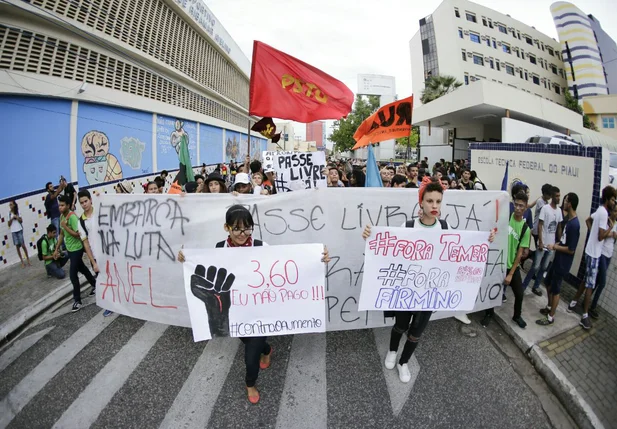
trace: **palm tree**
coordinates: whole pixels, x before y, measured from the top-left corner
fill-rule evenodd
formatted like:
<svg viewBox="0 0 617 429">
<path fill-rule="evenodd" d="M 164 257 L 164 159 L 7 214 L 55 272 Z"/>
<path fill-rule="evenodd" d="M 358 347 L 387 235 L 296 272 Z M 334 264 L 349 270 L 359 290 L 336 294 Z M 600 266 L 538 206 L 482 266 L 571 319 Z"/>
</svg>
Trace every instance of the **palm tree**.
<svg viewBox="0 0 617 429">
<path fill-rule="evenodd" d="M 432 76 L 427 79 L 425 83 L 425 88 L 422 93 L 421 98 L 421 102 L 425 104 L 430 102 L 459 88 L 463 84 L 452 76 L 444 75 L 442 76 Z"/>
</svg>

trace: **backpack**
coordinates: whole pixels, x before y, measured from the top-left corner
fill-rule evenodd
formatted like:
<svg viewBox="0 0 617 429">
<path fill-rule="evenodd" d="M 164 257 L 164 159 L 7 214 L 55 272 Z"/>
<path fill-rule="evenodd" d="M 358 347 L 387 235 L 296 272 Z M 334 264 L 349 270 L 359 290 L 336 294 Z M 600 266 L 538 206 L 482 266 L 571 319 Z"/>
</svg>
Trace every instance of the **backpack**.
<svg viewBox="0 0 617 429">
<path fill-rule="evenodd" d="M 474 183 L 474 187 L 476 182 L 477 183 L 481 184 L 482 188 L 482 190 L 485 190 L 486 192 L 487 188 L 483 182 L 479 180 L 478 180 Z"/>
<path fill-rule="evenodd" d="M 522 239 L 523 239 L 525 234 L 529 228 L 527 221 L 526 221 L 524 217 L 523 220 L 525 221 L 522 227 L 520 237 L 519 235 L 519 240 L 516 252 L 518 253 L 518 251 L 521 245 Z"/>
<path fill-rule="evenodd" d="M 441 225 L 441 229 L 444 230 L 448 230 L 448 225 L 446 221 L 442 219 L 438 219 Z M 411 220 L 406 222 L 405 227 L 410 228 L 414 228 L 415 224 L 415 219 L 413 219 Z"/>
<path fill-rule="evenodd" d="M 89 234 L 89 232 L 86 226 L 85 220 L 82 215 L 81 217 L 80 215 L 79 220 L 83 230 L 85 231 L 86 235 L 87 238 Z"/>
<path fill-rule="evenodd" d="M 44 239 L 47 243 L 49 249 L 49 244 L 47 235 L 45 234 L 43 234 L 37 241 L 36 243 L 38 255 L 38 259 L 41 261 L 43 261 L 42 245 Z"/>
</svg>

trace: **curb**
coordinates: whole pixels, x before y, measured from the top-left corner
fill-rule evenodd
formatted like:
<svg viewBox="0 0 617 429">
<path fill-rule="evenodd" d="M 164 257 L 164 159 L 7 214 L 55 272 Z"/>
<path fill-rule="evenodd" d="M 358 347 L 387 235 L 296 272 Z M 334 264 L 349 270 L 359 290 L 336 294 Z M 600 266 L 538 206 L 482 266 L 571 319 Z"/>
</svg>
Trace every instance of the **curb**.
<svg viewBox="0 0 617 429">
<path fill-rule="evenodd" d="M 494 318 L 517 346 L 527 356 L 538 372 L 558 398 L 567 411 L 576 423 L 582 429 L 604 429 L 604 426 L 589 405 L 567 378 L 541 349 L 536 345 L 527 343 L 523 338 L 519 336 L 511 323 L 501 317 L 495 311 Z"/>
<path fill-rule="evenodd" d="M 58 287 L 32 304 L 10 318 L 0 327 L 0 346 L 7 344 L 20 333 L 35 319 L 43 313 L 58 303 L 63 301 L 72 296 L 73 291 L 71 282 L 70 281 Z M 89 282 L 85 281 L 81 285 L 81 293 L 90 287 Z"/>
</svg>

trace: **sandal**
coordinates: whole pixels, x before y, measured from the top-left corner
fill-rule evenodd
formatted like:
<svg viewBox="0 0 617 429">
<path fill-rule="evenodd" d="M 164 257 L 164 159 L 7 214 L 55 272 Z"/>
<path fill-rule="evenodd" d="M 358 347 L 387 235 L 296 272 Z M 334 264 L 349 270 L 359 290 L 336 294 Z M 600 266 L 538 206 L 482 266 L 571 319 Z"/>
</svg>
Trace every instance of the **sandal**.
<svg viewBox="0 0 617 429">
<path fill-rule="evenodd" d="M 247 391 L 247 396 L 250 403 L 253 404 L 257 404 L 260 400 L 260 395 L 258 391 L 257 394 L 252 396 L 248 394 L 248 392 Z"/>
<path fill-rule="evenodd" d="M 267 362 L 269 363 L 263 363 L 260 359 L 260 361 L 259 365 L 262 370 L 269 368 L 271 364 L 271 357 L 273 353 L 273 349 L 271 346 L 271 350 L 269 354 L 263 356 L 268 356 L 270 357 L 270 361 Z"/>
</svg>

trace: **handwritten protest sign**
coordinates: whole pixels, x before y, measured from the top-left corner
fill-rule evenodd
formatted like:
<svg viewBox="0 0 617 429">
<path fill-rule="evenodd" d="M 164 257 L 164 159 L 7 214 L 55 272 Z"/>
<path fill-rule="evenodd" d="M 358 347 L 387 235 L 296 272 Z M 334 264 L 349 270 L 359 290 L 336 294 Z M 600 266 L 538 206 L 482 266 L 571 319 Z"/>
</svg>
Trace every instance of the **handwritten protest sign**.
<svg viewBox="0 0 617 429">
<path fill-rule="evenodd" d="M 263 155 L 264 162 L 263 166 L 264 170 L 273 169 L 276 173 L 276 185 L 277 191 L 285 192 L 327 187 L 327 180 L 323 171 L 326 166 L 325 152 L 281 152 L 265 151 Z"/>
<path fill-rule="evenodd" d="M 361 236 L 364 225 L 399 226 L 410 219 L 418 219 L 418 193 L 413 189 L 371 188 L 328 188 L 315 190 L 284 193 L 266 197 L 249 195 L 211 194 L 190 194 L 185 196 L 140 194 L 133 195 L 107 194 L 93 197 L 97 233 L 89 236 L 101 272 L 98 278 L 97 303 L 100 307 L 133 317 L 172 325 L 191 326 L 185 293 L 182 265 L 174 259 L 181 248 L 208 249 L 228 236 L 222 227 L 227 209 L 233 204 L 241 203 L 250 209 L 255 223 L 253 237 L 272 245 L 316 243 L 327 244 L 332 261 L 327 265 L 325 290 L 326 330 L 361 329 L 391 325 L 391 320 L 385 320 L 381 311 L 357 311 L 364 269 L 364 241 Z M 454 229 L 487 232 L 497 225 L 498 231 L 495 241 L 490 245 L 487 266 L 473 311 L 501 305 L 501 289 L 507 266 L 508 194 L 500 191 L 448 191 L 444 193 L 442 216 Z M 452 316 L 450 311 L 434 313 L 431 320 Z"/>
<path fill-rule="evenodd" d="M 391 228 L 375 227 L 366 243 L 364 273 L 359 305 L 360 310 L 419 311 L 469 311 L 473 309 L 489 255 L 488 232 L 482 232 L 403 228 Z"/>
<path fill-rule="evenodd" d="M 184 279 L 186 297 L 195 341 L 207 340 L 213 337 L 243 337 L 281 335 L 317 332 L 325 332 L 325 267 L 321 260 L 324 245 L 316 244 L 196 250 L 185 250 Z"/>
</svg>

